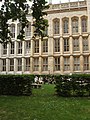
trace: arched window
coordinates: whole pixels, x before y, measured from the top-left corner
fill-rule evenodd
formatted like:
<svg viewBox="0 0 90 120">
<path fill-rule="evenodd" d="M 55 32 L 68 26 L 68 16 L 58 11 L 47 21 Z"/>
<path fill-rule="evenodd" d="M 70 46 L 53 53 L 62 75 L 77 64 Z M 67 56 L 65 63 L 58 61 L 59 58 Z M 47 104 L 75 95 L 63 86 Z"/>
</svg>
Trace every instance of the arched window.
<svg viewBox="0 0 90 120">
<path fill-rule="evenodd" d="M 14 38 L 15 38 L 15 24 L 11 24 L 10 29 L 11 33 L 11 37 Z"/>
<path fill-rule="evenodd" d="M 72 18 L 72 33 L 75 34 L 73 33 L 78 33 L 78 19 L 79 18 L 76 17 Z"/>
<path fill-rule="evenodd" d="M 17 25 L 17 35 L 19 35 L 22 28 L 21 24 L 19 22 Z"/>
<path fill-rule="evenodd" d="M 26 27 L 25 32 L 26 37 L 31 36 L 31 23 L 29 22 Z"/>
<path fill-rule="evenodd" d="M 59 30 L 60 26 L 59 23 L 60 25 L 59 19 L 54 19 L 53 22 L 53 33 L 55 34 L 59 34 Z"/>
<path fill-rule="evenodd" d="M 87 32 L 87 17 L 83 17 L 82 16 L 81 21 L 82 32 Z"/>
<path fill-rule="evenodd" d="M 66 18 L 64 19 L 63 20 L 63 33 L 68 33 L 69 25 L 69 20 L 70 19 Z"/>
</svg>

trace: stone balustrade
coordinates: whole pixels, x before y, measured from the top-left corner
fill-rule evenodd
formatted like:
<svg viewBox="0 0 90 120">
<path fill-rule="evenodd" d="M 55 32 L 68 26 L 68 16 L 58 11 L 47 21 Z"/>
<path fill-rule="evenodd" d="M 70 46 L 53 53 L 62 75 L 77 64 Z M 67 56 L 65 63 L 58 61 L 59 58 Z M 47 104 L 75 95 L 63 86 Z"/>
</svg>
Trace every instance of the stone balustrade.
<svg viewBox="0 0 90 120">
<path fill-rule="evenodd" d="M 62 9 L 60 10 L 64 9 L 77 8 L 86 7 L 87 5 L 86 1 L 79 1 L 77 2 L 70 2 L 66 3 L 54 4 L 50 4 L 50 8 L 48 9 L 49 11 L 55 9 L 53 10 L 58 9 L 56 10 L 60 9 L 58 10 Z"/>
</svg>

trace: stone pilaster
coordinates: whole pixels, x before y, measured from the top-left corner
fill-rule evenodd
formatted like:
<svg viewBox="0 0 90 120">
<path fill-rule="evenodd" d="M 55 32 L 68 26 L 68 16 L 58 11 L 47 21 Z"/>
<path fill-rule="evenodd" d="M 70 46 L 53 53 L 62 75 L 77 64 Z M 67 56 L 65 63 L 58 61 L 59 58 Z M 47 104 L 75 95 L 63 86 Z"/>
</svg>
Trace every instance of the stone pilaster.
<svg viewBox="0 0 90 120">
<path fill-rule="evenodd" d="M 63 28 L 62 30 L 63 26 L 62 23 L 63 23 L 62 19 L 60 19 L 60 36 L 62 36 L 63 32 Z"/>
<path fill-rule="evenodd" d="M 9 63 L 9 59 L 7 57 L 6 62 L 6 75 L 9 71 L 9 65 L 10 67 Z"/>
<path fill-rule="evenodd" d="M 88 42 L 89 44 L 88 43 L 89 51 L 89 55 L 90 53 L 90 34 L 88 37 Z"/>
<path fill-rule="evenodd" d="M 80 36 L 79 39 L 79 43 L 80 53 L 83 54 L 83 45 L 82 36 Z"/>
<path fill-rule="evenodd" d="M 87 7 L 88 19 L 88 31 L 90 34 L 90 0 L 86 0 L 87 2 Z"/>
<path fill-rule="evenodd" d="M 40 55 L 39 60 L 39 74 L 41 74 L 42 70 L 42 57 Z"/>
<path fill-rule="evenodd" d="M 53 56 L 49 56 L 48 59 L 48 74 L 53 74 L 54 69 L 53 62 L 54 64 L 53 60 L 54 60 Z"/>
<path fill-rule="evenodd" d="M 24 58 L 25 54 L 25 41 L 22 41 L 22 55 Z"/>
<path fill-rule="evenodd" d="M 14 54 L 16 58 L 18 49 L 17 47 L 19 47 L 17 45 L 17 41 L 15 41 L 15 49 L 14 47 L 15 54 Z"/>
<path fill-rule="evenodd" d="M 84 68 L 84 59 L 82 54 L 80 57 L 80 68 L 81 70 L 79 71 L 83 72 Z"/>
<path fill-rule="evenodd" d="M 43 40 L 39 39 L 39 55 L 42 55 L 42 41 Z"/>
<path fill-rule="evenodd" d="M 70 57 L 70 72 L 73 73 L 74 69 L 74 59 L 72 55 Z"/>
<path fill-rule="evenodd" d="M 22 58 L 22 73 L 24 73 L 25 69 L 25 60 L 26 59 Z"/>
<path fill-rule="evenodd" d="M 81 36 L 81 18 L 79 16 L 79 26 L 78 31 Z"/>
<path fill-rule="evenodd" d="M 63 50 L 64 52 L 63 43 L 64 45 L 63 41 L 63 38 L 61 36 L 60 41 L 60 52 L 62 56 L 63 54 Z"/>
<path fill-rule="evenodd" d="M 53 74 L 54 69 L 53 66 L 54 68 L 53 63 L 53 51 L 54 45 L 53 47 L 54 43 L 53 45 L 54 41 L 53 38 L 49 38 L 48 41 L 48 70 L 50 74 Z"/>
<path fill-rule="evenodd" d="M 62 55 L 60 58 L 60 68 L 61 74 L 63 74 L 64 68 L 64 59 Z"/>
<path fill-rule="evenodd" d="M 9 57 L 10 53 L 10 44 L 7 44 L 7 57 Z"/>
<path fill-rule="evenodd" d="M 30 72 L 32 75 L 33 71 L 33 67 L 34 61 L 33 57 L 30 57 Z"/>
<path fill-rule="evenodd" d="M 18 59 L 14 58 L 14 74 L 16 74 L 17 70 L 17 60 Z"/>
<path fill-rule="evenodd" d="M 69 34 L 72 35 L 72 28 L 71 17 L 69 17 Z"/>
<path fill-rule="evenodd" d="M 0 42 L 0 59 L 2 55 L 2 44 Z"/>
<path fill-rule="evenodd" d="M 31 56 L 33 56 L 34 50 L 34 41 L 35 40 L 31 39 Z"/>
<path fill-rule="evenodd" d="M 70 42 L 70 50 L 69 48 L 70 52 L 71 56 L 73 53 L 73 39 L 70 35 L 69 44 Z"/>
</svg>

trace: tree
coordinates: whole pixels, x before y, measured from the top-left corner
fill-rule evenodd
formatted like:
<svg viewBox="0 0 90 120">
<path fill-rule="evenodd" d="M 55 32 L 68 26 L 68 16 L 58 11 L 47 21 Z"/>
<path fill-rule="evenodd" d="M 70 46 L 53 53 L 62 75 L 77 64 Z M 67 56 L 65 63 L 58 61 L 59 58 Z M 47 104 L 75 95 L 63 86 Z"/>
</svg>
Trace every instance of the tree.
<svg viewBox="0 0 90 120">
<path fill-rule="evenodd" d="M 30 6 L 27 1 L 27 0 L 4 0 L 4 2 L 1 7 L 0 12 L 0 43 L 7 43 L 11 41 L 11 37 L 12 35 L 9 29 L 9 25 L 8 22 L 11 18 L 12 20 L 13 21 L 18 19 L 22 27 L 20 33 L 17 37 L 18 39 L 23 40 L 24 40 L 25 35 L 24 28 L 28 25 L 28 21 L 26 15 L 27 15 L 30 8 Z M 31 8 L 32 12 L 32 14 L 34 21 L 33 26 L 35 27 L 34 36 L 35 38 L 37 35 L 40 36 L 43 40 L 44 35 L 45 37 L 45 32 L 44 32 L 46 27 L 48 26 L 48 23 L 46 19 L 44 19 L 44 16 L 48 14 L 43 10 L 45 10 L 49 8 L 49 5 L 45 4 L 48 3 L 44 0 L 28 0 L 28 1 L 32 1 L 33 3 Z"/>
</svg>

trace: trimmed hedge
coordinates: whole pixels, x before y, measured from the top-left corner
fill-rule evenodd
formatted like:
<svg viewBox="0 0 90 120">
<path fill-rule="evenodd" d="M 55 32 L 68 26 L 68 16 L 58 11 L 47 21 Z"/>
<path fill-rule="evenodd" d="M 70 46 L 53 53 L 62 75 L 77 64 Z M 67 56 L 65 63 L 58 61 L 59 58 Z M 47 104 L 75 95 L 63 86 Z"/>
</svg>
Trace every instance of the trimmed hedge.
<svg viewBox="0 0 90 120">
<path fill-rule="evenodd" d="M 68 76 L 70 75 L 65 75 L 55 76 L 56 82 L 56 88 L 55 86 L 56 90 L 57 95 L 66 97 L 75 96 L 82 97 L 86 96 L 90 96 L 90 75 L 83 75 L 85 74 L 81 75 L 75 74 L 76 75 Z"/>
<path fill-rule="evenodd" d="M 0 75 L 0 95 L 18 95 L 16 96 L 21 95 L 31 95 L 32 94 L 32 90 L 31 85 L 34 78 L 34 75 Z"/>
</svg>

